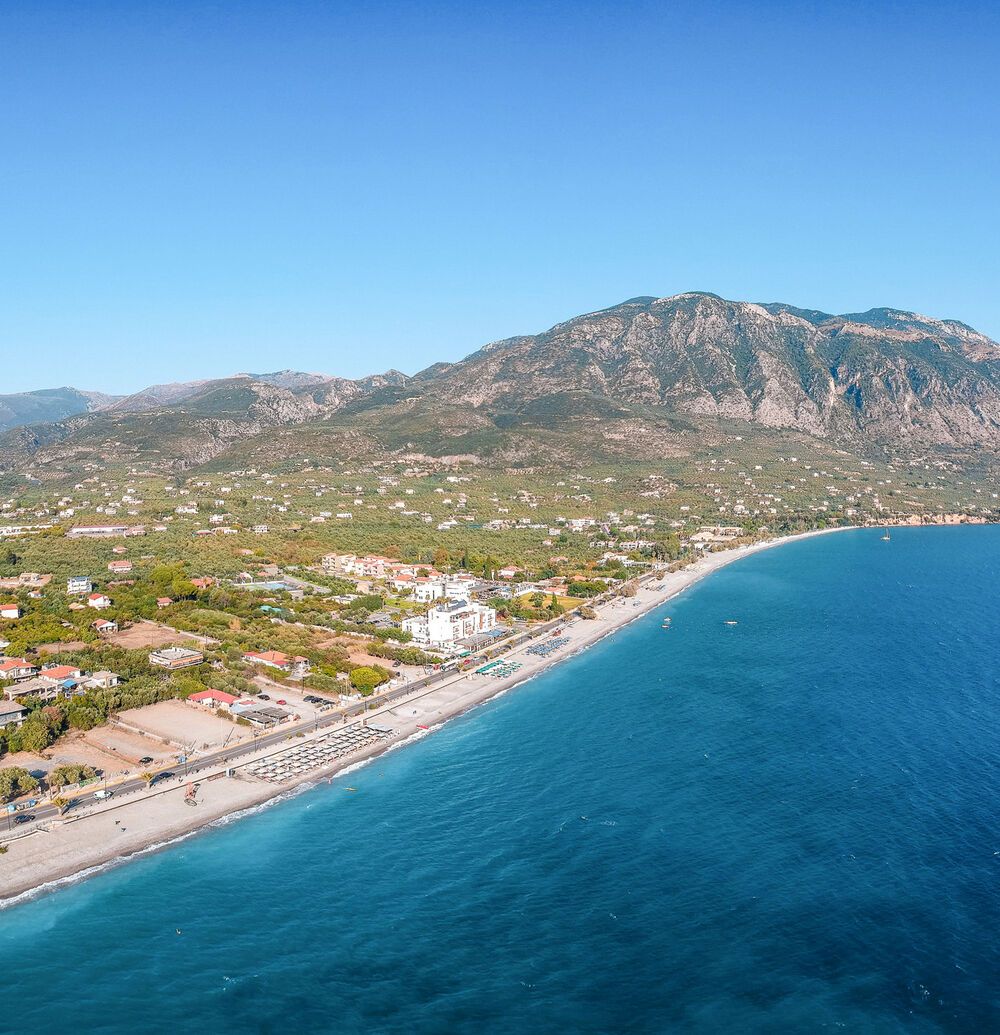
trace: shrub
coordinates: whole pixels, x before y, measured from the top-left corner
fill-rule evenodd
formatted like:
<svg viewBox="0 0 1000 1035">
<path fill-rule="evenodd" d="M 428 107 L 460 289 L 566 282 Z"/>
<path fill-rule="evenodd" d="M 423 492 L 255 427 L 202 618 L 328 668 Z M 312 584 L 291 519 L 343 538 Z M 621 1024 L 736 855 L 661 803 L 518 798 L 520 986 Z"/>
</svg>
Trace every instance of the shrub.
<svg viewBox="0 0 1000 1035">
<path fill-rule="evenodd" d="M 38 787 L 38 780 L 22 767 L 0 768 L 0 801 L 9 801 Z"/>
</svg>

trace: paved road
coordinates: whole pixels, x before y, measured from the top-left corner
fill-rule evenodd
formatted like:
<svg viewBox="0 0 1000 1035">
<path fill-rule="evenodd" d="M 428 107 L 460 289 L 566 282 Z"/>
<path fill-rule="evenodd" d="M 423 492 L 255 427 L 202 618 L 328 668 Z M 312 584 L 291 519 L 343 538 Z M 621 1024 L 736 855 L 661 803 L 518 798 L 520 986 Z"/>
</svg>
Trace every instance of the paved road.
<svg viewBox="0 0 1000 1035">
<path fill-rule="evenodd" d="M 308 722 L 281 726 L 273 730 L 253 736 L 252 740 L 200 756 L 186 765 L 182 763 L 156 772 L 159 776 L 152 786 L 163 787 L 165 778 L 171 787 L 188 782 L 201 772 L 230 765 L 270 747 L 277 747 L 295 735 L 344 724 L 348 721 L 456 676 L 455 669 L 430 674 L 394 689 L 342 708 L 333 709 Z M 568 613 L 492 646 L 473 653 L 462 661 L 481 661 L 504 654 L 525 643 L 543 636 L 577 616 Z M 116 800 L 145 790 L 148 784 L 137 776 L 109 786 Z M 101 788 L 93 783 L 88 789 L 74 796 L 70 813 L 84 803 L 95 803 L 93 793 Z M 39 820 L 54 818 L 60 813 L 55 806 L 37 806 L 30 812 Z M 584 603 L 599 604 L 609 601 L 616 594 L 605 594 Z M 635 583 L 647 582 L 656 576 L 642 576 Z"/>
</svg>

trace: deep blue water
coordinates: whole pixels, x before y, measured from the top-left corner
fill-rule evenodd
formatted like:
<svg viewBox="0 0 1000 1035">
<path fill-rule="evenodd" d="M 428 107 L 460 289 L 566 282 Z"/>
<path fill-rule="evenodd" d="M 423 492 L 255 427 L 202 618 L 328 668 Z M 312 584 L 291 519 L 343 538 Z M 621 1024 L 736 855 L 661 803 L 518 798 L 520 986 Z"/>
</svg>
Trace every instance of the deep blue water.
<svg viewBox="0 0 1000 1035">
<path fill-rule="evenodd" d="M 740 561 L 579 657 L 342 780 L 146 858 L 0 914 L 1 1031 L 48 1032 L 700 1032 L 983 1032 L 1000 1030 L 1000 856 L 998 735 L 1000 528 L 897 530 L 888 545 L 872 530 L 796 543 Z M 660 629 L 661 613 L 673 615 L 673 630 Z"/>
</svg>

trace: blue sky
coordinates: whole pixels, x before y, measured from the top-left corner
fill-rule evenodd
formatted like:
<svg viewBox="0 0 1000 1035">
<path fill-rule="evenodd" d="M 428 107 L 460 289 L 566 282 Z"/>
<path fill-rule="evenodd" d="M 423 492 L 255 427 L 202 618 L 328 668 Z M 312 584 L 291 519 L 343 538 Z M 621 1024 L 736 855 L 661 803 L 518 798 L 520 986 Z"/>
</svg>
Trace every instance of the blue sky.
<svg viewBox="0 0 1000 1035">
<path fill-rule="evenodd" d="M 692 289 L 842 312 L 889 304 L 962 320 L 1000 338 L 1000 92 L 994 64 L 1000 37 L 1000 5 L 893 3 L 371 3 L 7 2 L 0 9 L 0 353 L 5 358 L 0 393 L 62 384 L 124 392 L 154 382 L 294 367 L 354 377 L 393 366 L 407 372 L 638 294 L 665 295 Z"/>
</svg>

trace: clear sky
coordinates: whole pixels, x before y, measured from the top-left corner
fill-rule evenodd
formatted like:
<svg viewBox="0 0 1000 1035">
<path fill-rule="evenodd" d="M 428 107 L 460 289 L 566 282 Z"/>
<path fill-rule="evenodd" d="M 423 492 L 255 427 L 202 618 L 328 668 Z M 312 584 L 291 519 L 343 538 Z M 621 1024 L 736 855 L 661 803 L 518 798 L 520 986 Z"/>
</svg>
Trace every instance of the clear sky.
<svg viewBox="0 0 1000 1035">
<path fill-rule="evenodd" d="M 0 18 L 0 392 L 59 385 L 124 392 L 155 382 L 293 367 L 355 377 L 394 366 L 408 372 L 630 297 L 704 288 L 731 298 L 785 302 L 841 313 L 887 304 L 962 319 L 1000 338 L 1000 4 L 779 2 L 382 3 L 6 0 Z"/>
</svg>

